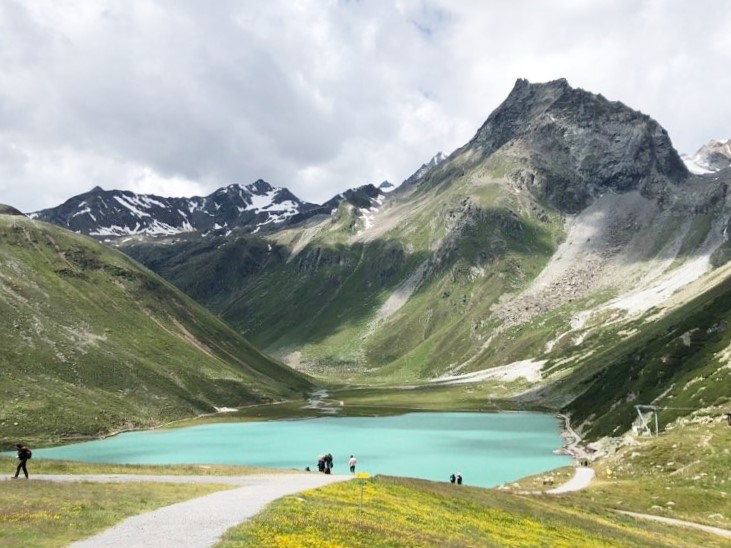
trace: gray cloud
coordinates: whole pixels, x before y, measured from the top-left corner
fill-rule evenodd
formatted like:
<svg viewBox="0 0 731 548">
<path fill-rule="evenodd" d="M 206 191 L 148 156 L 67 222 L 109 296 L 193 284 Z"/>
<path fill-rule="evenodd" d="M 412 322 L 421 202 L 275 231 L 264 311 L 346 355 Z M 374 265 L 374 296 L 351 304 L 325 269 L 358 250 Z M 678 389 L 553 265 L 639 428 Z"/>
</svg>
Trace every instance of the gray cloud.
<svg viewBox="0 0 731 548">
<path fill-rule="evenodd" d="M 398 183 L 438 151 L 449 152 L 468 140 L 487 116 L 504 98 L 518 76 L 538 82 L 567 76 L 569 83 L 623 102 L 656 118 L 669 132 L 677 148 L 690 153 L 712 137 L 731 137 L 730 62 L 731 7 L 722 2 L 557 0 L 553 2 L 456 0 L 410 0 L 375 2 L 303 0 L 296 2 L 276 1 L 110 0 L 102 1 L 0 0 L 0 200 L 27 211 L 53 205 L 97 185 L 170 195 L 205 194 L 222 185 L 264 178 L 312 201 L 322 201 L 351 186 L 388 179 Z"/>
</svg>

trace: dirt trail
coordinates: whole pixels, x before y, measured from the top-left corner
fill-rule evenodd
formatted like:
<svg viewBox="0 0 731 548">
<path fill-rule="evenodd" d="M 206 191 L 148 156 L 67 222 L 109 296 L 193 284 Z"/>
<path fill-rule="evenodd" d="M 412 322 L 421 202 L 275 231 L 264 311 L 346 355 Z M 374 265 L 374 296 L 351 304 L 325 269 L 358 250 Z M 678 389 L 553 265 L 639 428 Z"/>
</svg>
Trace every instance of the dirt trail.
<svg viewBox="0 0 731 548">
<path fill-rule="evenodd" d="M 257 514 L 269 503 L 283 496 L 337 482 L 351 480 L 351 475 L 328 475 L 316 473 L 283 473 L 245 476 L 164 476 L 142 475 L 34 475 L 32 479 L 65 482 L 150 482 L 226 484 L 236 488 L 210 494 L 128 518 L 116 525 L 88 539 L 70 544 L 75 548 L 88 548 L 117 547 L 136 548 L 151 547 L 159 548 L 184 546 L 188 548 L 209 547 L 217 543 L 225 531 Z"/>
<path fill-rule="evenodd" d="M 615 510 L 619 513 L 640 519 L 652 520 L 667 524 L 676 526 L 697 529 L 726 538 L 731 539 L 731 531 L 716 527 L 670 518 L 648 514 L 644 514 L 619 510 Z"/>
<path fill-rule="evenodd" d="M 594 469 L 586 467 L 576 467 L 575 474 L 572 479 L 556 488 L 546 491 L 549 494 L 559 494 L 581 490 L 589 486 L 595 475 Z"/>
</svg>

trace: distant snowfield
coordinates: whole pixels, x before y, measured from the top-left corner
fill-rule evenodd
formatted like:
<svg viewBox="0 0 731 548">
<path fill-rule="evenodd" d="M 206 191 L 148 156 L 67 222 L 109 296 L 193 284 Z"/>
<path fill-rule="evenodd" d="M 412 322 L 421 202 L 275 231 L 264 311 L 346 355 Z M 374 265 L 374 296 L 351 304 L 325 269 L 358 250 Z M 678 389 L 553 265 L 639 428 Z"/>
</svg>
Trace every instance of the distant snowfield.
<svg viewBox="0 0 731 548">
<path fill-rule="evenodd" d="M 530 359 L 516 362 L 510 364 L 464 374 L 451 376 L 443 376 L 432 379 L 430 382 L 444 384 L 459 384 L 480 382 L 488 380 L 513 381 L 523 377 L 530 382 L 537 382 L 541 380 L 541 369 L 548 360 L 534 360 Z"/>
</svg>

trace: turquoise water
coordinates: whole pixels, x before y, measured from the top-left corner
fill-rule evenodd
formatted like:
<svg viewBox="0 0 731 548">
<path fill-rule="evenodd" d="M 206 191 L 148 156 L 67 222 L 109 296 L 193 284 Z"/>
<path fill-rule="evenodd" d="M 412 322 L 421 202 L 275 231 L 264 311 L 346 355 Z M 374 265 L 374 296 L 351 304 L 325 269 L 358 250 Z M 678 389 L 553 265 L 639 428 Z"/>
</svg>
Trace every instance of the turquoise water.
<svg viewBox="0 0 731 548">
<path fill-rule="evenodd" d="M 347 460 L 352 453 L 358 458 L 357 471 L 447 481 L 450 473 L 461 472 L 465 484 L 488 487 L 569 464 L 570 457 L 551 453 L 562 445 L 559 420 L 544 414 L 512 412 L 491 414 L 471 413 L 416 413 L 385 417 L 331 417 L 314 419 L 214 424 L 177 429 L 126 433 L 106 439 L 34 451 L 34 458 L 62 459 L 90 462 L 137 464 L 220 463 L 293 469 L 316 468 L 317 456 L 329 452 L 334 455 L 334 473 L 348 473 Z"/>
</svg>

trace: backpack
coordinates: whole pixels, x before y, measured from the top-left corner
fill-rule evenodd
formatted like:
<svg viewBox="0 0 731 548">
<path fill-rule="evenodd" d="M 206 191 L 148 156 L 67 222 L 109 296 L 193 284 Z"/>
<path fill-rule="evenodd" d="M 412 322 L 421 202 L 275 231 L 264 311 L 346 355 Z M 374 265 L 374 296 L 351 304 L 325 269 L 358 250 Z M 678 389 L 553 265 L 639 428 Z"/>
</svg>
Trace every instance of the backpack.
<svg viewBox="0 0 731 548">
<path fill-rule="evenodd" d="M 32 453 L 31 449 L 27 447 L 24 447 L 20 449 L 20 455 L 24 460 L 28 460 L 32 458 Z"/>
</svg>

